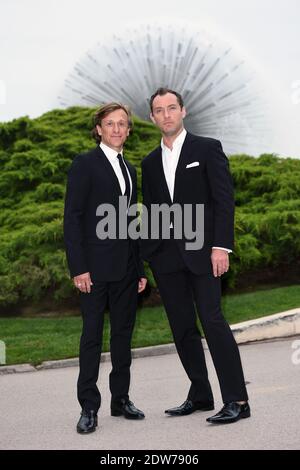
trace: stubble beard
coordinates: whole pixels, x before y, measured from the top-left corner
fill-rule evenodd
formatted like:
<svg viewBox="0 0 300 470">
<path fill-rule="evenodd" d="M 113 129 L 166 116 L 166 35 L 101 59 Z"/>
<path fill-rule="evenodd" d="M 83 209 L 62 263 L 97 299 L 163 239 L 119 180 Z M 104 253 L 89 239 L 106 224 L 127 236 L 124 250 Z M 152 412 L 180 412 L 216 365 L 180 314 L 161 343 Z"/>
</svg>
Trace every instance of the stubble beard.
<svg viewBox="0 0 300 470">
<path fill-rule="evenodd" d="M 181 125 L 175 128 L 167 130 L 163 130 L 162 133 L 167 137 L 172 137 L 178 134 L 179 134 L 183 127 L 183 124 L 181 124 Z"/>
</svg>

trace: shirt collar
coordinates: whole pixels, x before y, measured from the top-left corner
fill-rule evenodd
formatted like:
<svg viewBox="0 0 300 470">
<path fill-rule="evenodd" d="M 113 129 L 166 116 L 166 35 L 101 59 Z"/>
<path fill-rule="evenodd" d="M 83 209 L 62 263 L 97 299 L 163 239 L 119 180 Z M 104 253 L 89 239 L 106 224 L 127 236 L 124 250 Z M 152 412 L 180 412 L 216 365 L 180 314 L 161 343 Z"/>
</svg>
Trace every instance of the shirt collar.
<svg viewBox="0 0 300 470">
<path fill-rule="evenodd" d="M 100 142 L 100 147 L 104 153 L 107 158 L 112 162 L 113 162 L 117 160 L 117 155 L 120 154 L 123 156 L 123 150 L 122 150 L 119 152 L 111 148 L 102 142 Z"/>
<path fill-rule="evenodd" d="M 183 128 L 182 132 L 177 136 L 173 143 L 173 150 L 175 146 L 176 147 L 182 146 L 184 141 L 187 134 L 187 131 Z M 171 151 L 170 148 L 165 145 L 162 137 L 161 142 L 161 147 L 163 151 L 167 151 L 165 150 Z"/>
</svg>

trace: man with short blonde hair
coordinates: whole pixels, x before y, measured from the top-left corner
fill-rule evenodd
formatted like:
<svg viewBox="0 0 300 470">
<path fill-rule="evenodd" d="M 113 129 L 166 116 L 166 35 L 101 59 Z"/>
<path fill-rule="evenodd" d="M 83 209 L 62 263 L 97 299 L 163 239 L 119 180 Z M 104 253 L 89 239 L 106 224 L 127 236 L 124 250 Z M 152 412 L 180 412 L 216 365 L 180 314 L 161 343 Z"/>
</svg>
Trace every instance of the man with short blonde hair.
<svg viewBox="0 0 300 470">
<path fill-rule="evenodd" d="M 89 152 L 78 155 L 74 160 L 69 171 L 65 203 L 64 224 L 64 233 L 67 258 L 70 272 L 74 285 L 80 292 L 81 307 L 83 322 L 79 359 L 80 369 L 77 387 L 78 399 L 82 409 L 81 416 L 77 425 L 77 432 L 83 434 L 95 431 L 97 424 L 97 415 L 101 402 L 101 396 L 97 384 L 102 344 L 102 338 L 105 308 L 109 305 L 111 330 L 110 341 L 110 350 L 112 365 L 109 381 L 111 395 L 111 416 L 123 416 L 128 419 L 144 419 L 144 413 L 135 407 L 129 399 L 129 394 L 131 355 L 131 340 L 137 308 L 137 294 L 145 289 L 146 282 L 137 242 L 133 240 L 110 237 L 103 239 L 98 237 L 97 226 L 100 219 L 97 210 L 102 204 L 110 204 L 116 209 L 116 217 L 128 217 L 127 207 L 137 202 L 137 187 L 136 170 L 123 156 L 123 146 L 132 128 L 131 114 L 127 107 L 118 103 L 109 103 L 99 109 L 95 115 L 93 134 L 98 145 Z M 119 200 L 122 196 L 127 198 L 124 213 L 120 214 Z"/>
</svg>

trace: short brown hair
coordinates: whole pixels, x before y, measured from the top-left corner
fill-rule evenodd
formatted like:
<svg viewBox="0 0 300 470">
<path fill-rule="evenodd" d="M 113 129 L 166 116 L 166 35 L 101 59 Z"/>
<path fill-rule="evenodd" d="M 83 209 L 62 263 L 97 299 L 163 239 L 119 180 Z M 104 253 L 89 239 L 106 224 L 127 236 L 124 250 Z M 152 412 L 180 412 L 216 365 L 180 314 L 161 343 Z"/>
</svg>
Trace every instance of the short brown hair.
<svg viewBox="0 0 300 470">
<path fill-rule="evenodd" d="M 96 112 L 94 116 L 94 127 L 92 131 L 92 135 L 98 144 L 99 143 L 101 142 L 101 137 L 98 133 L 97 129 L 97 125 L 101 126 L 101 123 L 103 119 L 104 118 L 109 114 L 119 109 L 121 109 L 127 114 L 128 118 L 128 123 L 129 129 L 132 129 L 133 125 L 132 118 L 132 114 L 128 106 L 116 102 L 112 102 L 104 105 L 99 108 Z"/>
<path fill-rule="evenodd" d="M 150 104 L 151 114 L 153 111 L 153 102 L 157 95 L 158 96 L 163 96 L 167 94 L 168 93 L 174 94 L 176 97 L 181 109 L 183 108 L 184 104 L 182 96 L 177 92 L 171 89 L 165 87 L 161 87 L 159 88 L 158 88 L 152 96 L 151 96 L 149 104 Z"/>
</svg>

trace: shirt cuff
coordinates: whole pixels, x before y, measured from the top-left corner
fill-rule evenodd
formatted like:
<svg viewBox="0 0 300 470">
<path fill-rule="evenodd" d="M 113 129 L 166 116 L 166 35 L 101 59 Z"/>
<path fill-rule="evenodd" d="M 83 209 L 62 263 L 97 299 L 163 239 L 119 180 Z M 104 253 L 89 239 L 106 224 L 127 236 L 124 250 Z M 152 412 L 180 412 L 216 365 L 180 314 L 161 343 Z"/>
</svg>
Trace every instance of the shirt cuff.
<svg viewBox="0 0 300 470">
<path fill-rule="evenodd" d="M 230 253 L 232 253 L 232 251 L 233 250 L 222 247 L 214 247 L 216 246 L 212 247 L 213 248 L 222 250 L 227 251 L 228 255 Z"/>
</svg>

